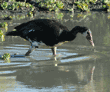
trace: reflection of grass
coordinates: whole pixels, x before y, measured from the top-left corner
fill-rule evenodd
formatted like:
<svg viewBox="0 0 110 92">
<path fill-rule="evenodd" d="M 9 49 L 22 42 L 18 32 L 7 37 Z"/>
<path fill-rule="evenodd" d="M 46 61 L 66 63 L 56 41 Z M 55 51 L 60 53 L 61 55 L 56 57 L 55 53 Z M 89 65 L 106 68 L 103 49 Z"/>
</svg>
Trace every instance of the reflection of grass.
<svg viewBox="0 0 110 92">
<path fill-rule="evenodd" d="M 62 19 L 64 15 L 62 14 L 64 13 L 56 13 L 57 19 Z"/>
<path fill-rule="evenodd" d="M 5 35 L 4 35 L 2 30 L 0 30 L 0 41 L 3 41 L 1 42 L 5 41 Z"/>
<path fill-rule="evenodd" d="M 87 15 L 83 14 L 79 14 L 78 13 L 77 18 L 83 18 L 83 19 L 92 14 L 90 13 L 85 14 Z"/>
<path fill-rule="evenodd" d="M 3 22 L 5 23 L 0 23 L 0 27 L 4 28 L 8 26 L 7 22 Z"/>
<path fill-rule="evenodd" d="M 110 15 L 108 15 L 107 18 L 110 19 Z"/>
<path fill-rule="evenodd" d="M 1 42 L 5 41 L 5 38 L 4 32 L 8 31 L 7 30 L 8 30 L 8 26 L 7 22 L 3 22 L 5 23 L 0 23 L 0 27 L 3 29 L 2 31 L 1 29 L 0 32 L 0 41 L 3 41 Z M 3 32 L 4 29 L 5 31 L 6 29 L 6 31 Z"/>
<path fill-rule="evenodd" d="M 0 27 L 3 28 L 5 28 L 6 32 L 8 29 L 8 23 L 6 22 L 2 23 L 0 23 Z"/>
</svg>

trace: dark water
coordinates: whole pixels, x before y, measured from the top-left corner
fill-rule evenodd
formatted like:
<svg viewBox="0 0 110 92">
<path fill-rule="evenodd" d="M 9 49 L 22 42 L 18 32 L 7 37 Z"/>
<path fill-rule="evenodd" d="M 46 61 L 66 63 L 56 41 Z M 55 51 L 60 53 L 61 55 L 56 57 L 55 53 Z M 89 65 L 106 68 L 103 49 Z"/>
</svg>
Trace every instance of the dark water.
<svg viewBox="0 0 110 92">
<path fill-rule="evenodd" d="M 47 48 L 43 48 L 41 47 L 32 52 L 30 56 L 25 57 L 24 55 L 28 50 L 30 45 L 29 42 L 23 40 L 22 38 L 18 37 L 6 37 L 6 41 L 2 43 L 1 42 L 0 51 L 0 56 L 2 56 L 6 52 L 11 54 L 11 63 L 6 63 L 5 64 L 3 60 L 0 60 L 0 92 L 26 92 L 30 91 L 35 92 L 109 92 L 110 88 L 110 71 L 109 73 L 110 67 L 110 43 L 109 39 L 110 37 L 109 26 L 109 22 L 110 20 L 108 18 L 109 14 L 97 13 L 92 13 L 91 15 L 84 19 L 80 22 L 76 21 L 76 18 L 74 16 L 74 21 L 70 21 L 70 20 L 62 24 L 67 25 L 69 29 L 72 29 L 75 25 L 80 25 L 89 27 L 92 31 L 94 41 L 95 45 L 95 48 L 92 48 L 87 40 L 80 34 L 78 34 L 76 39 L 74 41 L 70 42 L 58 47 L 57 52 L 58 55 L 54 58 L 51 51 L 51 49 Z M 9 30 L 13 30 L 12 29 L 9 25 Z M 18 54 L 14 56 L 15 52 L 16 53 Z"/>
</svg>

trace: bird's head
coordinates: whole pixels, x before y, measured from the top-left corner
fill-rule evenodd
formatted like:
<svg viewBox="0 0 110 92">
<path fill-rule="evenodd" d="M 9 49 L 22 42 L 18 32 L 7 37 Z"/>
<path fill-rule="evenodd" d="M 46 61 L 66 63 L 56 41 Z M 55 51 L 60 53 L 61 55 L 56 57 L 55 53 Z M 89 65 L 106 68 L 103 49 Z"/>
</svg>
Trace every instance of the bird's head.
<svg viewBox="0 0 110 92">
<path fill-rule="evenodd" d="M 77 30 L 76 33 L 78 32 L 82 34 L 84 34 L 82 35 L 86 37 L 86 38 L 94 48 L 94 44 L 92 34 L 91 30 L 86 27 L 76 26 L 73 30 Z M 74 31 L 74 32 L 75 32 L 76 31 Z"/>
<path fill-rule="evenodd" d="M 94 48 L 93 36 L 92 38 L 92 33 L 90 29 L 85 30 L 87 31 L 82 32 L 83 36 L 87 37 L 86 38 Z"/>
</svg>

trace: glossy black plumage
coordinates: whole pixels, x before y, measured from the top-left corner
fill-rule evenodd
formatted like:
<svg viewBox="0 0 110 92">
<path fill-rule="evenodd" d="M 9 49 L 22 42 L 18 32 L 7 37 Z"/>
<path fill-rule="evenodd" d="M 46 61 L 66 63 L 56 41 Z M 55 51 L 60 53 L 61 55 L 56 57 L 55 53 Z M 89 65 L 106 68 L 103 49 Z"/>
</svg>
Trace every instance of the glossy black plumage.
<svg viewBox="0 0 110 92">
<path fill-rule="evenodd" d="M 73 40 L 76 36 L 76 35 L 80 30 L 82 27 L 80 28 L 79 26 L 79 30 L 75 30 L 74 31 L 75 27 L 70 33 L 66 26 L 64 26 L 58 22 L 54 20 L 44 19 L 36 19 L 38 20 L 33 20 L 26 23 L 24 23 L 16 27 L 15 26 L 16 31 L 7 33 L 6 35 L 21 36 L 21 37 L 26 39 L 29 40 L 25 37 L 28 36 L 32 41 L 36 41 L 36 39 L 39 43 L 41 41 L 47 45 L 52 46 L 53 46 L 58 43 L 64 41 L 68 41 Z M 82 30 L 83 32 L 87 30 L 87 28 L 84 29 L 86 30 Z M 28 32 L 32 29 L 32 30 L 36 30 L 34 31 Z"/>
<path fill-rule="evenodd" d="M 38 42 L 42 42 L 49 46 L 53 46 L 53 47 L 57 44 L 61 42 L 74 40 L 76 36 L 77 33 L 80 32 L 78 33 L 83 33 L 87 31 L 88 29 L 89 28 L 78 26 L 74 27 L 70 32 L 67 27 L 54 20 L 46 19 L 35 19 L 37 20 L 33 20 L 26 23 L 24 23 L 15 27 L 16 31 L 14 31 L 6 33 L 7 36 L 19 36 L 31 42 L 31 44 L 33 47 L 32 43 L 35 41 Z"/>
</svg>

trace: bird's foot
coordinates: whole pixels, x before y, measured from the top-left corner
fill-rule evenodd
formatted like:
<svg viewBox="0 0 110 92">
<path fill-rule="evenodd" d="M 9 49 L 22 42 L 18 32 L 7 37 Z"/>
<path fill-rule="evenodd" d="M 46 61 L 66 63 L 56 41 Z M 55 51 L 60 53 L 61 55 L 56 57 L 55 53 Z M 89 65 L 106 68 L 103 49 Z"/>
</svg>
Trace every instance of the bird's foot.
<svg viewBox="0 0 110 92">
<path fill-rule="evenodd" d="M 35 48 L 38 48 L 38 46 L 35 46 Z"/>
<path fill-rule="evenodd" d="M 61 54 L 54 54 L 54 57 L 59 56 L 61 56 Z"/>
<path fill-rule="evenodd" d="M 56 54 L 55 54 L 54 57 L 58 55 Z"/>
<path fill-rule="evenodd" d="M 25 55 L 26 56 L 30 56 L 30 53 L 32 52 L 28 51 Z"/>
<path fill-rule="evenodd" d="M 29 56 L 31 55 L 26 53 L 25 56 Z"/>
</svg>

